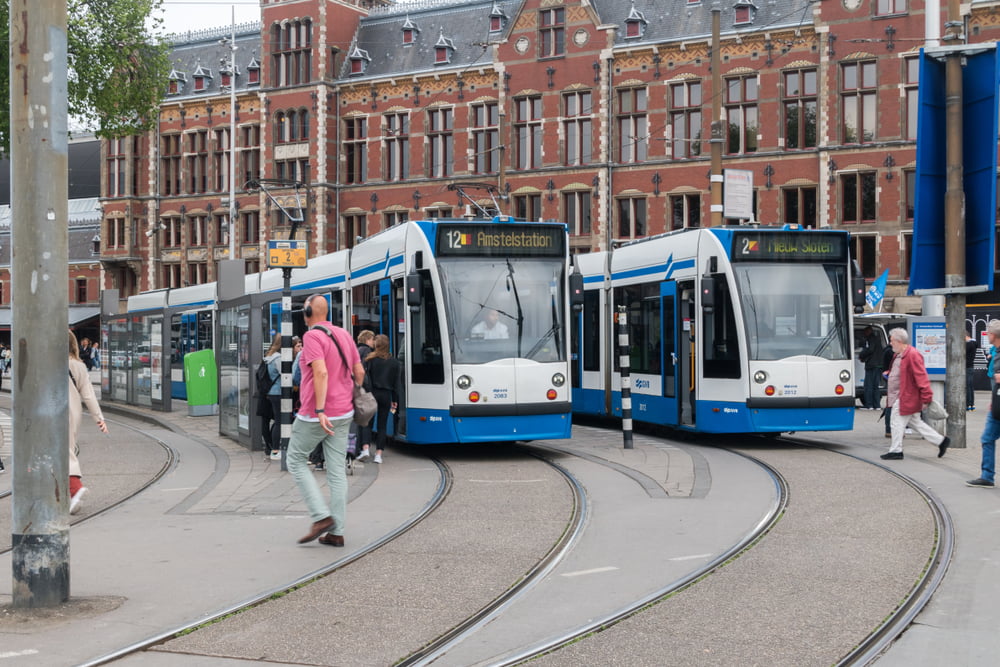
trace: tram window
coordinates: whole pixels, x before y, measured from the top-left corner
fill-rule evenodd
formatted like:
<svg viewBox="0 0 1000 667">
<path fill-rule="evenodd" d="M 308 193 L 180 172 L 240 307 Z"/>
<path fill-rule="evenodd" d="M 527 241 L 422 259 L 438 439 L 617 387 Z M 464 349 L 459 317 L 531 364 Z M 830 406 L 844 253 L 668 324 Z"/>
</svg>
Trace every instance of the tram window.
<svg viewBox="0 0 1000 667">
<path fill-rule="evenodd" d="M 659 284 L 642 284 L 615 289 L 615 303 L 626 305 L 628 325 L 630 363 L 631 373 L 660 374 L 661 363 L 661 334 L 659 296 Z M 620 371 L 619 356 L 616 352 L 612 355 L 615 361 L 615 369 Z"/>
<path fill-rule="evenodd" d="M 425 269 L 420 271 L 423 286 L 422 305 L 418 311 L 410 313 L 411 332 L 412 383 L 417 384 L 444 384 L 444 372 L 442 352 L 441 333 L 438 315 L 438 308 L 430 271 Z"/>
<path fill-rule="evenodd" d="M 739 355 L 739 337 L 736 325 L 733 305 L 731 295 L 725 274 L 712 274 L 711 281 L 715 305 L 711 312 L 703 312 L 704 321 L 702 331 L 704 347 L 703 357 L 704 377 L 713 378 L 741 378 L 741 365 Z"/>
<path fill-rule="evenodd" d="M 599 292 L 595 291 L 588 291 L 584 293 L 583 322 L 583 343 L 582 347 L 583 359 L 583 368 L 587 371 L 600 371 L 600 332 L 602 328 L 600 323 Z"/>
</svg>

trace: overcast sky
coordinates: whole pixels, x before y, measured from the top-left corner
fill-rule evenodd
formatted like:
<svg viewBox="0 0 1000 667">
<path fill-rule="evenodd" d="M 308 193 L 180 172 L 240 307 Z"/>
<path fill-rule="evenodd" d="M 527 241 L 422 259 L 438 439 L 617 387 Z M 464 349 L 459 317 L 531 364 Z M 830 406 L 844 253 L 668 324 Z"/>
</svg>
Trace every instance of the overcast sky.
<svg viewBox="0 0 1000 667">
<path fill-rule="evenodd" d="M 162 16 L 164 20 L 162 31 L 167 34 L 224 27 L 231 24 L 233 7 L 235 8 L 237 24 L 260 20 L 259 2 L 255 0 L 164 0 Z"/>
</svg>

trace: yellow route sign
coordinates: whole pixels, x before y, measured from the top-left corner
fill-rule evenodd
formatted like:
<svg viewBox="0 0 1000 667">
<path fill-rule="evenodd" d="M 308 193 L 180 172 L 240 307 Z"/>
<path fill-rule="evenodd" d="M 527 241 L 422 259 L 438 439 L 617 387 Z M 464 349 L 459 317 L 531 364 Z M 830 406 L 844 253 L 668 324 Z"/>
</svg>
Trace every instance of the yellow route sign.
<svg viewBox="0 0 1000 667">
<path fill-rule="evenodd" d="M 268 240 L 268 268 L 306 268 L 308 260 L 307 240 Z"/>
</svg>

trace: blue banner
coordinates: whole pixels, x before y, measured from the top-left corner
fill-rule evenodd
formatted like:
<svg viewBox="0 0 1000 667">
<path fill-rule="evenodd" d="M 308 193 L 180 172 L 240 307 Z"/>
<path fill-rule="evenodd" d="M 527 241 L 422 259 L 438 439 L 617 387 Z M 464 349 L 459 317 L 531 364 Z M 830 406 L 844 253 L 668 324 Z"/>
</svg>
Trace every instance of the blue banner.
<svg viewBox="0 0 1000 667">
<path fill-rule="evenodd" d="M 867 291 L 866 298 L 866 302 L 873 310 L 884 297 L 889 269 L 885 269 L 881 275 L 877 278 Z"/>
<path fill-rule="evenodd" d="M 963 70 L 963 158 L 965 205 L 965 241 L 966 285 L 985 285 L 993 289 L 994 246 L 993 241 L 996 223 L 996 186 L 998 119 L 998 88 L 1000 84 L 999 52 L 993 44 L 983 44 L 966 55 Z M 909 294 L 918 289 L 941 289 L 945 287 L 945 232 L 944 227 L 946 179 L 945 63 L 921 50 L 919 78 L 914 230 L 912 240 Z"/>
</svg>

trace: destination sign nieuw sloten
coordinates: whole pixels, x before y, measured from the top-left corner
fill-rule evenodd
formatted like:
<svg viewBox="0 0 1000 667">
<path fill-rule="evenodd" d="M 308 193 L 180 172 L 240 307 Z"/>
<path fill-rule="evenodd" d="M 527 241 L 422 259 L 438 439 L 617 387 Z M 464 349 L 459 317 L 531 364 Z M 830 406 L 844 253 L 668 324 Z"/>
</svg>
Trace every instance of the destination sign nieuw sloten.
<svg viewBox="0 0 1000 667">
<path fill-rule="evenodd" d="M 847 260 L 847 235 L 843 234 L 805 231 L 799 232 L 781 232 L 743 231 L 734 233 L 731 256 L 732 262 L 745 261 L 786 261 L 809 262 L 843 262 Z"/>
<path fill-rule="evenodd" d="M 565 252 L 565 228 L 560 226 L 511 225 L 442 224 L 438 229 L 437 252 L 438 256 L 563 256 Z"/>
</svg>

